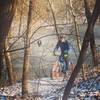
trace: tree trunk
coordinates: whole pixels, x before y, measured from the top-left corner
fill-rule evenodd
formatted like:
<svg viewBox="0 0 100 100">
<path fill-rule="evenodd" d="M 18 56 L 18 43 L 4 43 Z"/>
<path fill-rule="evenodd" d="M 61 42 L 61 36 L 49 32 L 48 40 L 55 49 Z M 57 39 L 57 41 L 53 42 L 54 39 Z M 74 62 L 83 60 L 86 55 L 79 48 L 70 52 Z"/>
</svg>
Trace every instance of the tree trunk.
<svg viewBox="0 0 100 100">
<path fill-rule="evenodd" d="M 7 69 L 8 77 L 9 82 L 10 84 L 14 84 L 14 80 L 13 71 L 13 67 L 11 59 L 10 53 L 6 51 L 8 46 L 7 40 L 6 38 L 4 50 L 4 55 Z"/>
<path fill-rule="evenodd" d="M 72 73 L 71 77 L 70 77 L 68 82 L 65 88 L 64 94 L 62 100 L 67 100 L 70 93 L 71 87 L 73 86 L 75 78 L 80 70 L 81 67 L 85 58 L 87 49 L 90 41 L 90 38 L 92 30 L 94 27 L 96 21 L 100 13 L 100 0 L 96 0 L 95 6 L 91 17 L 90 24 L 89 24 L 86 32 L 84 38 L 81 51 L 80 50 L 80 54 L 76 65 L 73 72 Z"/>
<path fill-rule="evenodd" d="M 58 41 L 59 39 L 59 35 L 57 27 L 55 15 L 51 5 L 50 0 L 48 0 L 48 1 L 52 15 L 54 23 L 55 30 L 57 35 Z"/>
<path fill-rule="evenodd" d="M 65 14 L 66 18 L 65 17 L 66 21 L 66 25 L 67 24 L 69 23 L 70 25 L 70 19 L 69 15 L 70 17 L 69 6 L 69 1 L 63 0 L 63 2 L 65 6 L 65 12 L 66 10 Z"/>
<path fill-rule="evenodd" d="M 4 47 L 5 40 L 10 28 L 13 18 L 15 11 L 16 5 L 16 1 L 18 0 L 5 0 L 7 1 L 3 0 L 0 0 L 0 80 L 2 76 L 3 62 L 3 55 L 2 55 Z"/>
<path fill-rule="evenodd" d="M 96 48 L 94 35 L 94 31 L 93 29 L 90 37 L 90 45 L 92 53 L 93 58 L 94 66 L 97 65 L 97 59 Z M 85 12 L 85 13 L 87 20 L 88 25 L 90 23 L 91 15 L 90 9 L 88 5 L 87 0 L 84 0 Z"/>
<path fill-rule="evenodd" d="M 29 72 L 29 61 L 30 47 L 30 34 L 31 36 L 30 31 L 31 24 L 32 14 L 32 1 L 34 0 L 30 0 L 29 3 L 29 10 L 28 15 L 27 26 L 27 30 L 25 40 L 25 47 L 24 56 L 23 69 L 22 83 L 22 93 L 23 97 L 27 96 L 28 94 L 28 86 Z"/>
<path fill-rule="evenodd" d="M 19 37 L 21 34 L 20 35 L 22 25 L 22 21 L 23 11 L 23 3 L 20 8 L 20 19 L 19 26 L 18 37 L 19 39 Z M 20 3 L 20 2 L 19 1 L 19 3 Z"/>
</svg>

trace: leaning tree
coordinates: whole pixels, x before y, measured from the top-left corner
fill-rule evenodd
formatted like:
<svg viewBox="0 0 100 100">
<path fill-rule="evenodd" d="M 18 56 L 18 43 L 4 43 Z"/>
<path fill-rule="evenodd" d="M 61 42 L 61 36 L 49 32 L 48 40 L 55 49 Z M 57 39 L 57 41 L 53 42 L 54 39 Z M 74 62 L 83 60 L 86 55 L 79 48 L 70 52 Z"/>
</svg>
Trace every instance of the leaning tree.
<svg viewBox="0 0 100 100">
<path fill-rule="evenodd" d="M 86 52 L 89 45 L 91 36 L 94 28 L 95 23 L 100 13 L 100 0 L 96 0 L 94 9 L 89 22 L 88 25 L 84 38 L 82 46 L 78 60 L 73 72 L 72 71 L 71 77 L 70 77 L 68 82 L 65 88 L 64 94 L 62 100 L 67 100 L 70 93 L 70 91 L 74 83 L 74 81 L 77 75 L 80 70 L 86 55 Z"/>
</svg>

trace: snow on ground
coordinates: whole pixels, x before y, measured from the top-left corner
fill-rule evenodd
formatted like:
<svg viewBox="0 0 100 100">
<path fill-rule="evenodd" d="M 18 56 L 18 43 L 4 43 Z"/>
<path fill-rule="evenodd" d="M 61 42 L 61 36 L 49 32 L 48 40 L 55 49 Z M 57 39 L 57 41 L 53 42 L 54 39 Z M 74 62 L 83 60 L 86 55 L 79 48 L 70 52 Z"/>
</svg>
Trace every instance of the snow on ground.
<svg viewBox="0 0 100 100">
<path fill-rule="evenodd" d="M 63 96 L 64 86 L 66 85 L 67 81 L 62 81 L 62 78 L 60 78 L 57 80 L 53 80 L 50 78 L 40 78 L 42 79 L 34 80 L 30 80 L 29 83 L 29 87 L 30 95 L 38 95 L 41 99 L 39 100 L 61 100 L 62 96 Z M 99 74 L 96 78 L 92 78 L 86 81 L 81 82 L 74 86 L 71 91 L 70 95 L 69 100 L 83 100 L 83 97 L 85 97 L 85 99 L 84 100 L 98 100 L 96 99 L 91 99 L 89 98 L 94 96 L 95 95 L 99 95 L 100 97 L 100 77 Z M 12 96 L 21 95 L 21 83 L 17 83 L 12 86 L 5 87 L 0 89 L 0 95 L 8 96 Z"/>
</svg>

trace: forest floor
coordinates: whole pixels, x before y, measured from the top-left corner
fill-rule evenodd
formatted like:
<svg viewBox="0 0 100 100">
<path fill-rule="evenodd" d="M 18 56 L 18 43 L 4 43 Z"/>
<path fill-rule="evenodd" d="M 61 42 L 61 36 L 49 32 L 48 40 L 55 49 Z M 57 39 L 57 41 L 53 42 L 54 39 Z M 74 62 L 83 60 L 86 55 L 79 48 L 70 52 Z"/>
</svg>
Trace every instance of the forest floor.
<svg viewBox="0 0 100 100">
<path fill-rule="evenodd" d="M 43 78 L 35 80 L 29 80 L 29 96 L 27 96 L 24 100 L 63 100 L 60 98 L 62 98 L 64 90 L 65 85 L 67 84 L 67 80 L 63 81 L 62 82 L 62 77 L 58 78 L 60 79 L 54 80 L 50 78 L 48 76 L 47 78 Z M 70 95 L 68 100 L 100 100 L 100 76 L 98 73 L 96 76 L 88 79 L 84 81 L 80 78 L 83 78 L 81 77 L 76 78 L 75 83 L 71 90 Z M 0 100 L 23 100 L 21 97 L 21 82 L 19 82 L 17 83 L 12 86 L 5 86 L 0 89 Z M 14 98 L 12 99 L 7 99 L 8 98 Z M 5 97 L 6 99 L 4 99 Z"/>
</svg>

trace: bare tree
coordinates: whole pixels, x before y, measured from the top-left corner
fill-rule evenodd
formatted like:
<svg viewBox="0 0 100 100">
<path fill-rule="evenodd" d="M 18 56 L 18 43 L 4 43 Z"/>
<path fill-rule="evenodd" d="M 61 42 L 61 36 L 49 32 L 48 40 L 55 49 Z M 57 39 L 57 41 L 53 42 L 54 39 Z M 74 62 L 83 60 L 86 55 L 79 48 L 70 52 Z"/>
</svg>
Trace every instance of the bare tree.
<svg viewBox="0 0 100 100">
<path fill-rule="evenodd" d="M 8 44 L 8 40 L 6 38 L 5 42 L 4 51 L 4 55 L 7 69 L 8 77 L 10 85 L 11 84 L 15 83 L 14 82 L 13 69 L 13 65 L 12 64 L 10 52 L 7 52 Z"/>
<path fill-rule="evenodd" d="M 67 100 L 70 93 L 70 91 L 74 83 L 75 78 L 80 70 L 81 67 L 85 58 L 87 49 L 90 41 L 90 37 L 91 37 L 93 31 L 91 30 L 94 29 L 94 26 L 97 19 L 100 13 L 100 0 L 96 0 L 95 6 L 91 17 L 90 22 L 87 28 L 84 38 L 81 51 L 80 50 L 80 54 L 76 65 L 73 72 L 72 73 L 71 77 L 70 77 L 68 82 L 65 88 L 64 95 L 63 94 L 63 99 L 61 100 Z"/>
<path fill-rule="evenodd" d="M 94 66 L 97 65 L 97 61 L 96 48 L 95 40 L 94 35 L 94 30 L 93 28 L 90 39 L 90 44 L 93 58 Z M 88 4 L 87 0 L 84 0 L 85 13 L 87 20 L 88 25 L 90 23 L 91 15 L 90 9 Z"/>
<path fill-rule="evenodd" d="M 20 7 L 20 15 L 19 28 L 18 35 L 20 36 L 21 29 L 22 23 L 23 10 L 23 3 Z M 20 3 L 20 2 L 19 1 L 19 3 Z"/>
<path fill-rule="evenodd" d="M 51 6 L 50 0 L 48 0 L 48 1 L 52 15 L 54 23 L 55 30 L 57 35 L 58 40 L 59 39 L 59 35 L 57 27 L 56 20 L 54 12 L 52 8 L 52 4 Z"/>
<path fill-rule="evenodd" d="M 28 16 L 27 25 L 27 29 L 25 39 L 25 45 L 24 56 L 23 69 L 22 83 L 22 93 L 23 97 L 27 96 L 28 94 L 28 86 L 29 72 L 29 61 L 30 47 L 30 34 L 31 36 L 30 31 L 31 27 L 30 29 L 31 25 L 32 13 L 32 8 L 33 10 L 32 6 L 32 2 L 35 0 L 30 0 L 29 3 L 29 9 Z"/>
<path fill-rule="evenodd" d="M 12 22 L 15 11 L 16 5 L 17 0 L 1 0 L 0 3 L 0 78 L 1 80 L 3 65 L 3 52 L 5 40 L 7 36 Z"/>
</svg>

